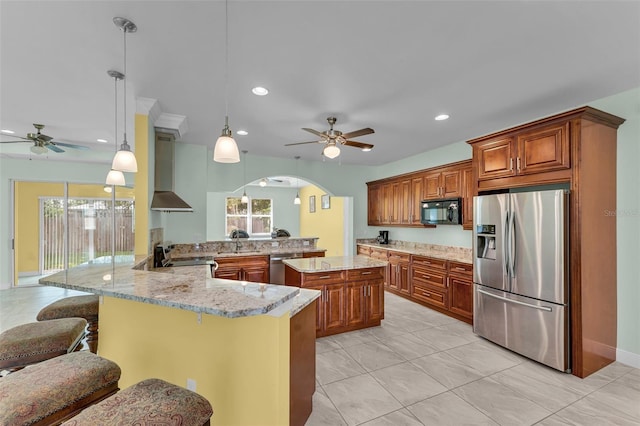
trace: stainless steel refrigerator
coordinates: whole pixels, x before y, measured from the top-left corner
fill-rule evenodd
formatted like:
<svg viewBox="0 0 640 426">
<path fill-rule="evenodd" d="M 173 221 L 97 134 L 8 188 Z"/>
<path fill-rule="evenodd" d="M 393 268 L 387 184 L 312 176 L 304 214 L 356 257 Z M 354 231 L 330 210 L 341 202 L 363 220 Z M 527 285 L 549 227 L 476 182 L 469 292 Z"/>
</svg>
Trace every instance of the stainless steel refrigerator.
<svg viewBox="0 0 640 426">
<path fill-rule="evenodd" d="M 568 214 L 568 190 L 548 190 L 533 192 L 507 193 L 474 197 L 474 229 L 473 233 L 474 249 L 474 333 L 525 356 L 562 371 L 570 371 L 569 319 Z"/>
</svg>

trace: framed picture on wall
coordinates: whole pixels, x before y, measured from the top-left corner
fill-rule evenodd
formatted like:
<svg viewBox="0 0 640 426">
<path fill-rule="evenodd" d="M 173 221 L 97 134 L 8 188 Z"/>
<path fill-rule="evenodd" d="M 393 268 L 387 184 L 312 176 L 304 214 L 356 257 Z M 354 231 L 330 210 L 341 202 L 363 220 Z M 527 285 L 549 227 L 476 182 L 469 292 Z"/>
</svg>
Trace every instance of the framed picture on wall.
<svg viewBox="0 0 640 426">
<path fill-rule="evenodd" d="M 324 209 L 329 209 L 330 207 L 330 196 L 327 194 L 325 194 L 321 196 L 321 208 Z"/>
<path fill-rule="evenodd" d="M 316 208 L 315 195 L 313 195 L 309 197 L 309 211 L 310 213 L 314 213 L 316 210 Z"/>
</svg>

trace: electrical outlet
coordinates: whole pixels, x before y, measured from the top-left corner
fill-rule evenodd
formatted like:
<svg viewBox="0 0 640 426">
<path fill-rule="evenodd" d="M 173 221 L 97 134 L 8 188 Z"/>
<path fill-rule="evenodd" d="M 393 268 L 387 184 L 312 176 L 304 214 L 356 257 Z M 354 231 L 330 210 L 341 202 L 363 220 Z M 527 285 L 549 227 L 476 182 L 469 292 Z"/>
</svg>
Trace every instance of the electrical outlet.
<svg viewBox="0 0 640 426">
<path fill-rule="evenodd" d="M 188 378 L 187 381 L 186 388 L 191 391 L 196 391 L 196 380 Z"/>
<path fill-rule="evenodd" d="M 309 244 L 309 241 L 303 241 L 303 246 L 309 246 L 310 242 Z"/>
</svg>

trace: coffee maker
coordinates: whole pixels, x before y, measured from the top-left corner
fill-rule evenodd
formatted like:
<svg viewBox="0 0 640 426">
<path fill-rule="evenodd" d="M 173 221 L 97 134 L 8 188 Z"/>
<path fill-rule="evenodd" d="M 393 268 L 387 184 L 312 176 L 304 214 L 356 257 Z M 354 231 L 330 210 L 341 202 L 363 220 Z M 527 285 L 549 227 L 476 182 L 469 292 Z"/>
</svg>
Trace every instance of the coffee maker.
<svg viewBox="0 0 640 426">
<path fill-rule="evenodd" d="M 380 244 L 388 244 L 389 242 L 388 235 L 389 231 L 383 230 L 385 231 L 379 231 L 379 235 L 377 238 L 377 242 Z"/>
</svg>

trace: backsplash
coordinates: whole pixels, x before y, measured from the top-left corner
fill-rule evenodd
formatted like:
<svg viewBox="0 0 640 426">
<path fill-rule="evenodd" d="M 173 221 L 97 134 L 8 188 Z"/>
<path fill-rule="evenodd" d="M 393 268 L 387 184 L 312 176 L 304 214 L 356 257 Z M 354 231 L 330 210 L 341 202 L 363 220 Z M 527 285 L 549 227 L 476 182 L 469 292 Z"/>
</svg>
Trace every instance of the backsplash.
<svg viewBox="0 0 640 426">
<path fill-rule="evenodd" d="M 316 248 L 318 237 L 311 237 L 291 238 L 287 237 L 283 238 L 262 239 L 256 240 L 239 238 L 238 241 L 229 239 L 220 241 L 210 241 L 202 243 L 176 244 L 171 251 L 172 255 L 179 254 L 204 253 L 215 253 L 234 250 L 239 243 L 242 251 L 263 251 L 276 252 L 290 249 L 303 250 L 308 250 Z"/>
</svg>

